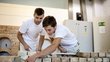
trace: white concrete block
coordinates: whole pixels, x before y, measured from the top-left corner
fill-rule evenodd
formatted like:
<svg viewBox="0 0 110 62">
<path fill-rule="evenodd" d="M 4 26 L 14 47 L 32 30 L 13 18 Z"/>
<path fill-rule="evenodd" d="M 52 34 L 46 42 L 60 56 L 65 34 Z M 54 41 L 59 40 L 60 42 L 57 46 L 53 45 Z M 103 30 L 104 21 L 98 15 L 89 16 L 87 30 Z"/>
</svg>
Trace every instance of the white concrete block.
<svg viewBox="0 0 110 62">
<path fill-rule="evenodd" d="M 29 51 L 28 50 L 28 54 L 27 52 L 28 56 L 29 56 L 33 55 L 37 52 Z"/>
<path fill-rule="evenodd" d="M 83 57 L 90 58 L 90 53 L 86 52 L 84 54 L 83 52 Z"/>
<path fill-rule="evenodd" d="M 110 59 L 110 52 L 106 52 L 106 57 L 109 57 Z"/>
<path fill-rule="evenodd" d="M 69 57 L 62 57 L 61 60 L 63 62 L 69 62 Z"/>
<path fill-rule="evenodd" d="M 87 58 L 79 58 L 79 62 L 86 62 L 87 60 Z"/>
<path fill-rule="evenodd" d="M 95 58 L 87 58 L 87 62 L 95 62 L 94 59 Z"/>
<path fill-rule="evenodd" d="M 106 57 L 105 52 L 100 52 L 99 55 L 99 57 Z"/>
<path fill-rule="evenodd" d="M 100 53 L 95 52 L 91 52 L 91 56 L 92 58 L 96 58 L 97 57 L 98 59 L 98 54 Z"/>
<path fill-rule="evenodd" d="M 43 58 L 43 62 L 51 62 L 51 58 Z"/>
<path fill-rule="evenodd" d="M 42 60 L 43 59 L 39 58 L 38 59 L 37 58 L 35 62 L 42 62 Z"/>
<path fill-rule="evenodd" d="M 20 51 L 19 50 L 18 55 L 21 59 L 26 60 L 28 57 L 28 52 L 26 51 Z"/>
<path fill-rule="evenodd" d="M 52 62 L 61 62 L 61 59 L 58 57 L 52 57 Z"/>
<path fill-rule="evenodd" d="M 70 62 L 78 62 L 79 61 L 78 57 L 74 58 L 70 58 Z"/>
<path fill-rule="evenodd" d="M 95 58 L 96 62 L 102 62 L 102 58 L 96 58 L 96 60 Z"/>
<path fill-rule="evenodd" d="M 103 58 L 103 62 L 110 62 L 110 58 Z"/>
</svg>

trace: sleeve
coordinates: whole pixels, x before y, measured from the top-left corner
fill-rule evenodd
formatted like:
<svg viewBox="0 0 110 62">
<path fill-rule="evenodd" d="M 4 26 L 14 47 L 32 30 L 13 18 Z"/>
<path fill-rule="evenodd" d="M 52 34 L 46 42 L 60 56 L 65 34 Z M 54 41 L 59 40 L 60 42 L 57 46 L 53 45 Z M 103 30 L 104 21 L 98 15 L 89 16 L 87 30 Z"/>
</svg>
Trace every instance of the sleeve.
<svg viewBox="0 0 110 62">
<path fill-rule="evenodd" d="M 28 23 L 26 22 L 22 22 L 24 23 L 20 26 L 19 30 L 21 33 L 25 33 L 28 29 Z"/>
<path fill-rule="evenodd" d="M 46 33 L 45 29 L 43 27 L 40 33 L 40 35 L 45 35 Z"/>
<path fill-rule="evenodd" d="M 67 35 L 67 31 L 64 29 L 60 29 L 56 30 L 55 34 L 55 38 L 63 38 Z"/>
</svg>

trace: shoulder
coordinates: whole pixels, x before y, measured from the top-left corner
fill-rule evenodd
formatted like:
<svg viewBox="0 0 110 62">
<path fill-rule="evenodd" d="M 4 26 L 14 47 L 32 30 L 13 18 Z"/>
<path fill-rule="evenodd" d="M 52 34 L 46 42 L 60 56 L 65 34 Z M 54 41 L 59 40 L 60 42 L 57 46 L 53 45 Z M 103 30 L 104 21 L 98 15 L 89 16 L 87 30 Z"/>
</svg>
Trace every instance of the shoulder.
<svg viewBox="0 0 110 62">
<path fill-rule="evenodd" d="M 58 24 L 56 28 L 59 30 L 67 30 L 66 26 L 62 25 L 63 24 Z"/>
<path fill-rule="evenodd" d="M 35 19 L 29 19 L 23 22 L 27 23 L 33 23 L 31 22 Z"/>
<path fill-rule="evenodd" d="M 67 31 L 66 27 L 64 25 L 58 24 L 56 28 L 56 33 L 63 33 Z"/>
<path fill-rule="evenodd" d="M 27 25 L 32 24 L 33 19 L 30 19 L 23 21 L 23 24 Z"/>
</svg>

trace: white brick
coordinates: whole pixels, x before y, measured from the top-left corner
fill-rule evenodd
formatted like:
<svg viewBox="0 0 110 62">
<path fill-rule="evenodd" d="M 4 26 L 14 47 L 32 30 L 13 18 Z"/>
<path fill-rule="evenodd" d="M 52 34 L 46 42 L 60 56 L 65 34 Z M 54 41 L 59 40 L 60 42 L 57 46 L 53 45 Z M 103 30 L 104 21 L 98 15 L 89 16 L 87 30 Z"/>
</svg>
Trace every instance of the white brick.
<svg viewBox="0 0 110 62">
<path fill-rule="evenodd" d="M 63 62 L 69 62 L 69 58 L 67 57 L 62 57 L 61 60 Z"/>
<path fill-rule="evenodd" d="M 106 52 L 106 57 L 109 57 L 110 59 L 110 52 Z"/>
<path fill-rule="evenodd" d="M 28 51 L 28 56 L 30 56 L 36 53 L 37 52 L 34 52 Z"/>
<path fill-rule="evenodd" d="M 85 58 L 79 58 L 79 62 L 86 62 L 88 60 Z"/>
<path fill-rule="evenodd" d="M 70 62 L 78 62 L 80 60 L 77 58 L 70 58 Z"/>
<path fill-rule="evenodd" d="M 51 58 L 43 58 L 43 62 L 51 62 Z"/>
<path fill-rule="evenodd" d="M 94 62 L 94 58 L 87 58 L 87 62 Z"/>
<path fill-rule="evenodd" d="M 26 60 L 28 57 L 27 53 L 29 52 L 25 51 L 19 51 L 18 56 L 24 60 Z"/>
<path fill-rule="evenodd" d="M 96 62 L 102 62 L 102 58 L 96 58 Z"/>
<path fill-rule="evenodd" d="M 61 62 L 61 59 L 58 57 L 52 57 L 52 62 Z"/>
<path fill-rule="evenodd" d="M 91 55 L 92 58 L 94 58 L 98 57 L 98 53 L 92 52 Z"/>
<path fill-rule="evenodd" d="M 100 52 L 99 55 L 99 57 L 106 57 L 105 52 Z"/>
<path fill-rule="evenodd" d="M 103 58 L 103 62 L 109 62 L 110 60 L 110 58 Z"/>
<path fill-rule="evenodd" d="M 90 57 L 90 53 L 86 53 L 88 52 L 84 53 L 83 52 L 83 57 L 89 58 Z"/>
<path fill-rule="evenodd" d="M 35 62 L 42 62 L 42 59 L 38 58 L 38 60 L 37 58 Z"/>
</svg>

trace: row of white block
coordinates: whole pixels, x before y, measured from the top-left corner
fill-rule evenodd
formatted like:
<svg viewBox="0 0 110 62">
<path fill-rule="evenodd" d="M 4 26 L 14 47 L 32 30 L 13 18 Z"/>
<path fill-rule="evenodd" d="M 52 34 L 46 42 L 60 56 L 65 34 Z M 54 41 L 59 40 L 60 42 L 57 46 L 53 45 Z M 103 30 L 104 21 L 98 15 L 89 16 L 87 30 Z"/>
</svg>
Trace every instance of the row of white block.
<svg viewBox="0 0 110 62">
<path fill-rule="evenodd" d="M 102 52 L 98 53 L 93 52 L 91 53 L 82 53 L 82 55 L 81 53 L 82 57 L 75 57 L 69 56 L 71 57 L 67 56 L 69 57 L 64 56 L 56 57 L 55 56 L 53 57 L 54 56 L 50 57 L 46 57 L 37 59 L 36 62 L 110 62 L 110 53 L 108 52 L 104 53 L 106 52 Z M 30 52 L 24 51 L 20 51 L 18 55 L 21 59 L 26 60 L 27 57 L 28 59 L 28 56 L 32 55 L 37 52 Z M 80 54 L 79 54 L 79 55 L 80 55 Z"/>
</svg>

